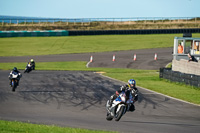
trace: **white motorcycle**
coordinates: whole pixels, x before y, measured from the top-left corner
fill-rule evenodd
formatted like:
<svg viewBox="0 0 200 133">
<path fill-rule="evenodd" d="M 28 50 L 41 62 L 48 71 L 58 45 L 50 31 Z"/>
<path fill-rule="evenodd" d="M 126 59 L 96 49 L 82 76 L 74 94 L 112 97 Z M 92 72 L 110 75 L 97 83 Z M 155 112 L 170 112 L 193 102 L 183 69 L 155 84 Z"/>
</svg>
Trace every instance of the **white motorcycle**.
<svg viewBox="0 0 200 133">
<path fill-rule="evenodd" d="M 17 87 L 19 83 L 19 80 L 21 76 L 20 74 L 16 72 L 12 72 L 10 79 L 11 77 L 11 82 L 12 92 L 13 90 L 14 92 Z"/>
<path fill-rule="evenodd" d="M 111 106 L 111 108 L 109 103 L 110 101 L 109 99 L 107 102 L 106 107 L 107 111 L 107 115 L 106 119 L 109 121 L 111 121 L 114 117 L 115 121 L 119 121 L 121 118 L 126 112 L 127 110 L 128 112 L 130 103 L 134 103 L 133 102 L 132 98 L 133 100 L 131 93 L 128 100 L 127 99 L 126 93 L 122 91 L 119 95 L 113 102 Z"/>
</svg>

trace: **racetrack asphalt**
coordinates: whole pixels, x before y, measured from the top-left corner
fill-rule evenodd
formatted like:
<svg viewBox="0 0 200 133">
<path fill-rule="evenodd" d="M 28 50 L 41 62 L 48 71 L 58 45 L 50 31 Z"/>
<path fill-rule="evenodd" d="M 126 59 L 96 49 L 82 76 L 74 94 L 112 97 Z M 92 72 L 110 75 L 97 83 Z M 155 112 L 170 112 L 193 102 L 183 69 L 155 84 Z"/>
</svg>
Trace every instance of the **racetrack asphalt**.
<svg viewBox="0 0 200 133">
<path fill-rule="evenodd" d="M 34 59 L 36 63 L 39 62 L 50 62 L 69 61 L 86 61 L 86 62 L 90 61 L 90 57 L 93 56 L 93 62 L 89 64 L 89 67 L 99 67 L 120 68 L 129 68 L 140 69 L 153 70 L 157 70 L 161 67 L 165 67 L 166 65 L 172 61 L 172 48 L 157 48 L 155 49 L 145 49 L 139 50 L 119 51 L 113 52 L 93 53 L 73 54 L 50 55 L 36 56 L 28 56 L 8 57 L 0 57 L 0 61 L 1 63 L 12 62 L 27 62 L 32 58 Z M 157 54 L 157 60 L 154 60 L 155 54 Z M 113 55 L 115 55 L 115 61 L 111 61 L 113 60 Z M 136 61 L 133 60 L 136 53 Z"/>
<path fill-rule="evenodd" d="M 123 116 L 119 122 L 111 121 L 106 121 L 106 110 L 105 105 L 108 98 L 124 83 L 101 75 L 93 72 L 71 71 L 40 71 L 36 70 L 29 73 L 25 73 L 21 79 L 20 84 L 16 90 L 16 92 L 12 92 L 10 85 L 9 87 L 8 75 L 10 71 L 0 70 L 0 119 L 5 120 L 14 120 L 26 122 L 61 126 L 64 127 L 73 127 L 97 130 L 119 131 L 125 133 L 169 133 L 198 133 L 200 130 L 200 106 L 198 106 L 177 100 L 139 87 L 139 100 L 135 103 L 136 109 L 134 112 L 128 112 Z M 164 65 L 168 62 L 166 58 L 162 57 L 160 52 L 157 62 L 161 58 L 166 63 L 159 63 Z M 96 53 L 94 57 L 95 61 L 89 65 L 94 65 L 96 59 L 101 58 L 96 56 L 101 53 Z M 138 61 L 141 54 L 138 53 Z M 115 52 L 109 54 L 112 56 Z M 116 64 L 118 59 L 116 55 Z M 86 55 L 90 57 L 90 54 Z"/>
</svg>

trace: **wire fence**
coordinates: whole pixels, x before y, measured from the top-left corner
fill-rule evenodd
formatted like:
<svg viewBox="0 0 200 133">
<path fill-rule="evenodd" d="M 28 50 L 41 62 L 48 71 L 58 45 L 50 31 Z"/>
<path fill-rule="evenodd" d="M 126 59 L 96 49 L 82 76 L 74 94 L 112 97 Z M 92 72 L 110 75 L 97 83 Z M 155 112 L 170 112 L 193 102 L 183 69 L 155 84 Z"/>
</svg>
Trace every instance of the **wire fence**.
<svg viewBox="0 0 200 133">
<path fill-rule="evenodd" d="M 189 74 L 183 73 L 176 71 L 172 71 L 171 68 L 160 68 L 160 70 L 159 77 L 162 78 L 166 79 L 170 81 L 179 83 L 186 84 L 191 86 L 200 87 L 200 77 L 199 75 Z"/>
<path fill-rule="evenodd" d="M 54 27 L 66 29 L 83 29 L 88 30 L 93 29 L 91 30 L 98 29 L 102 29 L 106 30 L 113 29 L 160 29 L 181 28 L 199 28 L 200 26 L 200 17 L 147 17 L 127 18 L 68 18 L 64 19 L 58 18 L 60 19 L 48 18 L 1 18 L 0 16 L 0 28 L 5 27 L 11 26 L 14 27 L 25 27 L 23 26 L 30 27 L 34 27 L 32 26 L 39 27 Z"/>
</svg>

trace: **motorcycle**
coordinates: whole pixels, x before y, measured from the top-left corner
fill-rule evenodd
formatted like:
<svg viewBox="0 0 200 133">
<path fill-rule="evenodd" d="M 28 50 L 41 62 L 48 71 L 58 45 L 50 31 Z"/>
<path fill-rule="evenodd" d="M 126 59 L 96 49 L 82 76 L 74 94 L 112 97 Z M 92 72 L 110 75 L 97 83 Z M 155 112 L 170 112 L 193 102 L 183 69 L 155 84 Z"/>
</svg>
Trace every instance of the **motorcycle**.
<svg viewBox="0 0 200 133">
<path fill-rule="evenodd" d="M 15 90 L 17 87 L 19 83 L 19 77 L 20 77 L 19 73 L 13 72 L 11 76 L 11 83 L 12 91 L 16 91 Z"/>
<path fill-rule="evenodd" d="M 32 71 L 32 67 L 30 63 L 28 63 L 24 71 L 25 74 L 27 72 L 28 73 Z"/>
<path fill-rule="evenodd" d="M 110 108 L 110 100 L 107 101 L 106 107 L 107 111 L 107 115 L 106 119 L 109 121 L 111 121 L 114 117 L 115 121 L 119 121 L 121 118 L 126 112 L 127 111 L 129 110 L 129 106 L 130 104 L 128 103 L 133 103 L 133 102 L 132 98 L 133 99 L 131 95 L 130 96 L 128 100 L 127 99 L 126 93 L 122 91 L 119 95 L 113 102 Z"/>
</svg>

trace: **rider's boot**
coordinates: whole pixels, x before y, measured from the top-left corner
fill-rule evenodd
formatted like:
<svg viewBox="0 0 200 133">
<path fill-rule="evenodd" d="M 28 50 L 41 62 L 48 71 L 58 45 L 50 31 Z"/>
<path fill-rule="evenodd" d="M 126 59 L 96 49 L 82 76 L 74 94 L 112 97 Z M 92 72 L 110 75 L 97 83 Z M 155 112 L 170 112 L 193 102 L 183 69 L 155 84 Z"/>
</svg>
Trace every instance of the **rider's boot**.
<svg viewBox="0 0 200 133">
<path fill-rule="evenodd" d="M 129 111 L 133 112 L 134 110 L 135 112 L 135 108 L 134 104 L 130 104 L 132 105 L 130 106 Z"/>
<path fill-rule="evenodd" d="M 111 107 L 113 102 L 116 97 L 115 93 L 114 95 L 111 96 L 109 102 L 109 107 Z"/>
</svg>

